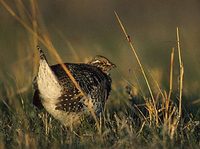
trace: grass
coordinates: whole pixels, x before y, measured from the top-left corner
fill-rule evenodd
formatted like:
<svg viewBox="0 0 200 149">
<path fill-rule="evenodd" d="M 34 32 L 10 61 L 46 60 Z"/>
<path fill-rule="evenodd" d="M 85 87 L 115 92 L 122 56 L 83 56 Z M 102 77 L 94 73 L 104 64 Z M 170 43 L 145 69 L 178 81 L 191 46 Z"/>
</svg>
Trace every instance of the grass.
<svg viewBox="0 0 200 149">
<path fill-rule="evenodd" d="M 36 74 L 38 58 L 36 52 L 25 51 L 23 46 L 19 46 L 18 60 L 11 69 L 12 75 L 1 71 L 0 78 L 0 127 L 0 148 L 45 148 L 49 147 L 54 148 L 89 148 L 93 147 L 98 148 L 164 148 L 199 148 L 200 144 L 200 111 L 197 104 L 193 104 L 189 103 L 191 98 L 184 94 L 183 89 L 183 60 L 181 56 L 180 37 L 178 28 L 177 31 L 177 43 L 178 57 L 180 66 L 179 81 L 179 91 L 173 90 L 176 79 L 173 79 L 174 61 L 175 57 L 174 52 L 175 49 L 172 49 L 170 62 L 169 85 L 169 90 L 162 90 L 155 78 L 145 70 L 133 46 L 132 41 L 125 29 L 119 16 L 115 13 L 117 18 L 130 46 L 134 53 L 147 86 L 149 95 L 139 87 L 135 87 L 123 77 L 124 81 L 122 85 L 117 84 L 113 84 L 113 88 L 112 93 L 106 105 L 106 109 L 103 118 L 98 121 L 93 114 L 94 119 L 88 118 L 84 118 L 81 124 L 78 128 L 66 128 L 62 125 L 44 110 L 40 110 L 32 105 L 32 99 L 33 93 L 32 84 L 33 76 Z M 38 43 L 46 47 L 58 63 L 62 63 L 62 60 L 56 51 L 45 28 L 42 21 L 36 1 L 30 0 L 30 11 L 27 9 L 21 0 L 16 0 L 18 5 L 16 13 L 9 4 L 2 0 L 0 0 L 2 5 L 28 32 L 30 42 L 26 45 L 31 49 L 35 49 Z M 75 53 L 74 58 L 77 58 L 77 53 L 72 50 L 72 53 Z M 159 91 L 154 93 L 153 87 Z M 64 68 L 69 76 L 67 68 Z"/>
</svg>

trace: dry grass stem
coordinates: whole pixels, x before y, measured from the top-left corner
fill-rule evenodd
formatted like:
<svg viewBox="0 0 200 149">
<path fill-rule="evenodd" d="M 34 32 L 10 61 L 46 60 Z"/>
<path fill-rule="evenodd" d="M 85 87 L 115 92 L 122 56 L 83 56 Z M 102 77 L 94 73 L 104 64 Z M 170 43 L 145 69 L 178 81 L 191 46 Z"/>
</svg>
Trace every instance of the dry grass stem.
<svg viewBox="0 0 200 149">
<path fill-rule="evenodd" d="M 71 42 L 67 40 L 63 33 L 59 30 L 57 30 L 58 33 L 61 38 L 65 43 L 74 57 L 76 61 L 80 61 L 82 59 L 80 57 L 76 51 L 73 47 L 71 43 L 69 43 Z"/>
<path fill-rule="evenodd" d="M 178 26 L 176 32 L 177 38 L 177 42 L 178 56 L 179 62 L 180 72 L 179 76 L 180 74 L 179 79 L 179 119 L 181 118 L 182 112 L 182 99 L 183 85 L 184 70 L 184 68 L 182 60 L 181 52 L 180 41 L 179 29 Z"/>
<path fill-rule="evenodd" d="M 17 15 L 13 10 L 4 0 L 0 0 L 0 1 L 5 8 L 20 24 L 29 32 L 41 42 L 46 48 L 50 50 L 50 52 L 55 58 L 55 59 L 62 67 L 73 83 L 78 90 L 79 90 L 83 97 L 85 97 L 88 101 L 91 100 L 87 98 L 90 98 L 84 93 L 79 85 L 69 70 L 63 62 L 63 61 L 57 52 L 52 43 L 49 37 L 50 37 L 46 31 L 42 37 L 41 37 L 30 27 L 29 26 L 26 22 Z M 91 109 L 90 106 L 85 103 L 87 107 L 88 106 L 89 111 L 92 115 L 96 123 L 99 134 L 101 132 L 100 129 L 99 123 L 97 119 L 96 115 L 92 107 Z"/>
<path fill-rule="evenodd" d="M 40 8 L 44 9 L 47 5 L 36 0 L 0 0 L 0 4 L 13 19 L 17 21 L 23 28 L 19 26 L 13 27 L 17 34 L 13 36 L 12 30 L 4 33 L 12 33 L 5 36 L 20 37 L 13 40 L 12 45 L 7 45 L 7 40 L 2 47 L 10 49 L 1 55 L 3 59 L 5 54 L 9 55 L 8 59 L 2 60 L 2 71 L 0 75 L 0 148 L 11 148 L 15 146 L 18 148 L 46 148 L 51 144 L 53 148 L 60 148 L 64 147 L 71 148 L 141 148 L 149 147 L 160 148 L 178 148 L 181 146 L 187 148 L 199 148 L 199 128 L 200 124 L 198 107 L 200 100 L 198 95 L 188 96 L 189 90 L 183 94 L 184 68 L 180 38 L 179 27 L 176 28 L 177 60 L 178 79 L 174 78 L 175 73 L 176 47 L 171 49 L 168 62 L 169 71 L 165 72 L 166 69 L 157 65 L 152 69 L 145 68 L 134 44 L 118 14 L 115 11 L 116 20 L 118 21 L 123 37 L 125 34 L 127 44 L 133 54 L 132 58 L 135 58 L 137 67 L 130 71 L 125 75 L 117 69 L 118 74 L 113 75 L 112 93 L 109 100 L 105 102 L 105 107 L 103 112 L 97 117 L 93 108 L 93 104 L 90 99 L 91 97 L 85 93 L 68 69 L 68 65 L 65 67 L 62 57 L 58 54 L 56 49 L 53 44 L 48 27 L 44 22 Z M 79 125 L 72 124 L 73 115 L 69 119 L 69 127 L 63 125 L 44 109 L 36 108 L 32 103 L 33 91 L 31 87 L 32 81 L 38 70 L 39 60 L 39 54 L 35 47 L 39 44 L 46 49 L 55 63 L 60 64 L 79 92 L 74 98 L 83 97 L 84 110 L 87 106 L 88 111 L 86 115 L 81 116 Z M 54 26 L 54 30 L 59 33 L 54 36 L 55 41 L 62 40 L 75 61 L 78 62 L 82 60 L 81 54 L 80 56 L 58 27 Z M 196 89 L 196 81 L 194 85 L 187 84 L 190 89 Z M 183 99 L 187 100 L 188 105 L 183 105 Z M 11 18 L 3 18 L 4 24 Z M 47 11 L 49 15 L 60 15 Z M 16 54 L 16 58 L 11 60 L 13 53 Z M 175 86 L 178 80 L 178 92 Z M 158 55 L 161 53 L 155 53 L 154 57 Z M 122 65 L 123 70 L 127 65 Z M 185 106 L 184 113 L 182 107 Z M 146 90 L 148 95 L 144 94 Z M 11 49 L 12 46 L 16 46 Z"/>
<path fill-rule="evenodd" d="M 165 120 L 169 119 L 168 118 L 169 110 L 169 105 L 172 92 L 173 86 L 173 74 L 174 60 L 174 48 L 172 48 L 170 60 L 170 72 L 169 87 L 169 92 L 167 98 L 166 96 L 165 107 Z"/>
<path fill-rule="evenodd" d="M 131 48 L 131 49 L 133 52 L 135 56 L 137 61 L 142 73 L 148 88 L 151 98 L 153 101 L 154 106 L 152 107 L 154 107 L 154 111 L 156 115 L 157 119 L 156 117 L 156 123 L 158 126 L 158 116 L 156 108 L 155 98 L 154 98 L 151 87 L 150 86 L 149 82 L 147 78 L 147 76 L 142 65 L 137 53 L 135 49 L 131 40 L 131 38 L 128 34 L 124 26 L 121 21 L 121 20 L 116 12 L 114 12 L 118 22 L 128 42 Z"/>
<path fill-rule="evenodd" d="M 170 73 L 169 86 L 170 84 L 169 90 L 168 99 L 170 100 L 173 87 L 173 73 L 174 59 L 174 48 L 172 48 L 170 60 Z"/>
</svg>

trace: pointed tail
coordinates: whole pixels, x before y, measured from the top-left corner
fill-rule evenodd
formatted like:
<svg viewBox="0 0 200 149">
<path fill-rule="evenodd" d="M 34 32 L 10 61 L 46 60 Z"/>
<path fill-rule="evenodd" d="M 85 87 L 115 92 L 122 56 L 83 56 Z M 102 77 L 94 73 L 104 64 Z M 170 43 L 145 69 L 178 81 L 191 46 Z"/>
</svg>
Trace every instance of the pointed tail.
<svg viewBox="0 0 200 149">
<path fill-rule="evenodd" d="M 38 46 L 37 45 L 38 52 L 39 50 L 40 59 L 45 60 L 46 60 L 45 54 L 44 53 L 40 47 Z"/>
</svg>

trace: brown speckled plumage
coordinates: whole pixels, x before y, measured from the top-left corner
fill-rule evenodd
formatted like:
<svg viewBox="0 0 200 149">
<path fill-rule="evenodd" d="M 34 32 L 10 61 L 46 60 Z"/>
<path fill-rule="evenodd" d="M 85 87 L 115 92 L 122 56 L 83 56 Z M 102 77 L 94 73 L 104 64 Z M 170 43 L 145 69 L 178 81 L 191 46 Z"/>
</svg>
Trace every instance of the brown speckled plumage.
<svg viewBox="0 0 200 149">
<path fill-rule="evenodd" d="M 75 115 L 81 115 L 87 111 L 87 107 L 84 103 L 85 98 L 83 97 L 70 79 L 66 74 L 60 64 L 49 66 L 43 53 L 39 48 L 40 52 L 40 64 L 38 74 L 34 81 L 35 91 L 33 102 L 33 104 L 39 107 L 42 107 L 42 105 L 46 108 L 48 112 L 52 114 L 55 118 L 59 119 L 64 125 L 68 125 L 66 123 L 68 115 L 72 114 Z M 97 56 L 91 61 L 85 64 L 83 63 L 78 64 L 72 63 L 65 63 L 66 67 L 68 68 L 75 79 L 77 83 L 78 83 L 82 90 L 92 102 L 95 113 L 98 115 L 102 112 L 103 108 L 111 90 L 111 79 L 108 71 L 115 66 L 109 60 L 102 56 Z M 54 87 L 61 93 L 54 97 L 48 91 L 54 91 Z M 49 80 L 45 80 L 45 76 L 49 76 L 47 75 L 52 76 L 47 78 Z M 50 78 L 54 77 L 54 83 Z M 62 116 L 64 120 L 62 122 Z M 49 69 L 47 73 L 47 69 Z"/>
</svg>

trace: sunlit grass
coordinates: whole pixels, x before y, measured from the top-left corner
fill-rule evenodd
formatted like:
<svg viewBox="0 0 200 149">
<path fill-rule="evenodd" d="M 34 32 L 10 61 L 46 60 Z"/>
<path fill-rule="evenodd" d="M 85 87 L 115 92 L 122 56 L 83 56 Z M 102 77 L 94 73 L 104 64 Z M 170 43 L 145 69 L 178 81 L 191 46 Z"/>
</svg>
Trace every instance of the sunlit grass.
<svg viewBox="0 0 200 149">
<path fill-rule="evenodd" d="M 169 90 L 163 90 L 160 86 L 162 79 L 158 79 L 162 72 L 157 71 L 151 74 L 144 69 L 137 55 L 136 54 L 140 67 L 139 71 L 142 71 L 149 93 L 143 90 L 139 82 L 141 78 L 135 75 L 136 81 L 138 78 L 138 84 L 135 86 L 125 78 L 123 76 L 113 83 L 112 92 L 106 105 L 106 109 L 103 118 L 99 121 L 92 119 L 84 118 L 79 128 L 66 128 L 43 110 L 39 110 L 32 105 L 32 97 L 33 93 L 32 84 L 32 80 L 37 72 L 38 62 L 38 54 L 36 49 L 36 45 L 41 44 L 48 49 L 50 54 L 54 56 L 56 63 L 62 63 L 62 60 L 53 45 L 51 41 L 50 37 L 41 20 L 38 8 L 36 1 L 32 0 L 30 4 L 30 11 L 26 8 L 21 0 L 16 1 L 18 14 L 5 1 L 0 0 L 1 3 L 6 9 L 28 32 L 29 39 L 26 45 L 19 43 L 20 47 L 16 47 L 18 54 L 17 61 L 9 67 L 10 74 L 2 72 L 0 75 L 1 82 L 0 107 L 0 148 L 18 147 L 19 148 L 42 148 L 50 146 L 53 148 L 64 147 L 69 147 L 74 148 L 78 147 L 87 148 L 93 147 L 100 148 L 124 148 L 163 147 L 167 148 L 180 147 L 194 147 L 198 148 L 200 139 L 199 131 L 200 127 L 200 116 L 196 109 L 189 113 L 189 109 L 183 110 L 184 102 L 178 102 L 177 95 L 179 99 L 191 100 L 183 96 L 182 89 L 184 87 L 180 82 L 183 82 L 183 78 L 180 77 L 179 87 L 180 90 L 177 92 L 173 90 L 174 82 L 178 80 L 173 78 L 174 62 L 174 49 L 171 53 L 170 66 L 170 73 L 161 75 L 169 75 Z M 81 56 L 70 46 L 74 59 L 79 60 Z M 127 34 L 126 35 L 132 50 L 135 50 Z M 180 74 L 183 59 L 179 55 L 180 65 Z M 60 33 L 64 43 L 65 42 L 62 34 Z M 26 39 L 17 39 L 22 41 Z"/>
</svg>

